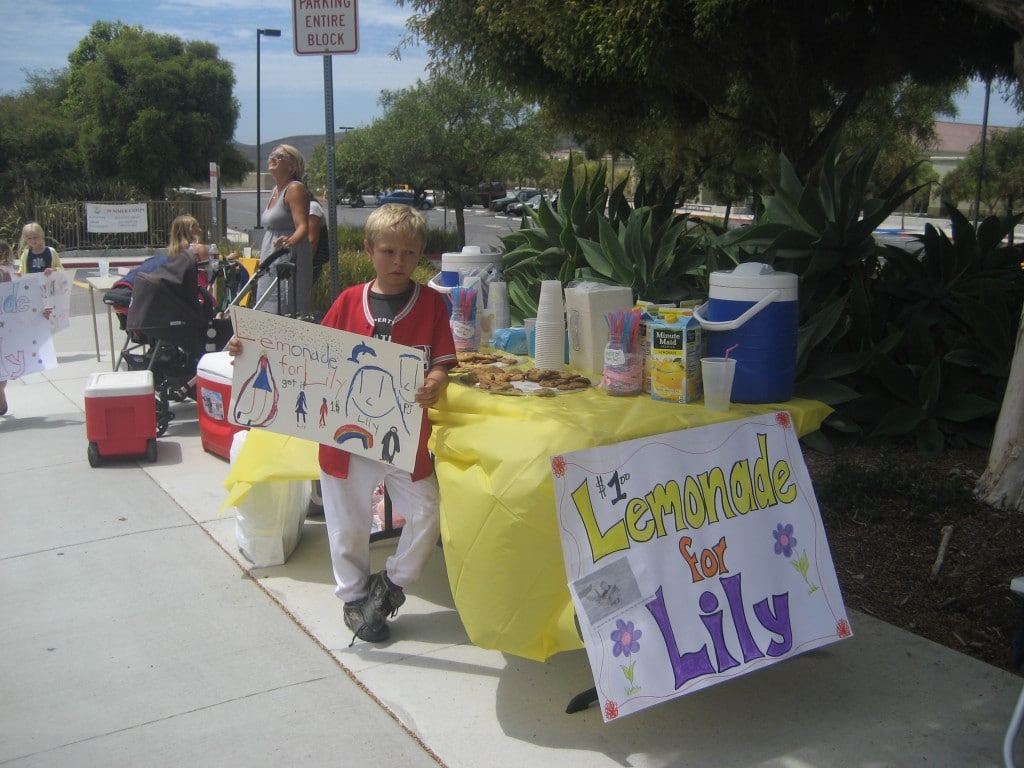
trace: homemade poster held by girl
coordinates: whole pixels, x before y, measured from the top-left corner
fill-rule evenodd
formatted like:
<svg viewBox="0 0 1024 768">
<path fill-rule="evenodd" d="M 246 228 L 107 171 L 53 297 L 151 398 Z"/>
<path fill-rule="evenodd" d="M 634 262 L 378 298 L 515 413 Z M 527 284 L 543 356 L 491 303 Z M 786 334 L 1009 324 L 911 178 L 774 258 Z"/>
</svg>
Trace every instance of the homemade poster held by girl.
<svg viewBox="0 0 1024 768">
<path fill-rule="evenodd" d="M 69 326 L 70 318 L 70 297 L 74 275 L 73 271 L 55 270 L 49 276 L 41 273 L 20 276 L 10 281 L 0 283 L 0 380 L 10 380 L 53 368 L 59 364 L 51 335 Z"/>
<path fill-rule="evenodd" d="M 550 457 L 567 577 L 605 721 L 720 683 L 852 635 L 811 483 L 789 412 L 772 413 Z"/>
<path fill-rule="evenodd" d="M 255 310 L 232 307 L 232 319 L 236 336 L 243 341 L 243 352 L 233 359 L 231 421 L 243 427 L 260 428 L 341 448 L 346 451 L 411 471 L 414 467 L 422 420 L 414 395 L 423 381 L 424 355 L 422 350 Z"/>
</svg>

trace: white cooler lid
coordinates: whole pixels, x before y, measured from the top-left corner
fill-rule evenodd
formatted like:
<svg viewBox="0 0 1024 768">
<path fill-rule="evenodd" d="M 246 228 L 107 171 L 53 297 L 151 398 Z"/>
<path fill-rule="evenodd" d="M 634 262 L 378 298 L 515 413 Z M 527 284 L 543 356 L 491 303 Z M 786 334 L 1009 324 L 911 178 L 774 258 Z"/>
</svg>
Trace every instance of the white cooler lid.
<svg viewBox="0 0 1024 768">
<path fill-rule="evenodd" d="M 725 300 L 748 301 L 757 301 L 769 291 L 777 290 L 782 293 L 775 301 L 796 301 L 798 297 L 798 276 L 794 273 L 775 271 L 771 265 L 758 262 L 747 262 L 730 271 L 716 271 L 711 273 L 709 283 L 709 298 L 717 298 Z"/>
<path fill-rule="evenodd" d="M 154 391 L 154 381 L 152 371 L 144 370 L 140 371 L 125 371 L 97 372 L 90 375 L 85 390 L 85 397 L 116 397 L 138 395 L 152 395 Z"/>
<path fill-rule="evenodd" d="M 500 269 L 502 265 L 502 252 L 483 252 L 479 246 L 468 245 L 463 247 L 462 252 L 448 252 L 442 253 L 442 272 L 451 272 L 463 270 L 484 269 L 491 267 Z"/>
<path fill-rule="evenodd" d="M 207 353 L 200 358 L 197 367 L 197 375 L 208 380 L 223 381 L 230 384 L 233 376 L 232 356 L 226 351 Z"/>
</svg>

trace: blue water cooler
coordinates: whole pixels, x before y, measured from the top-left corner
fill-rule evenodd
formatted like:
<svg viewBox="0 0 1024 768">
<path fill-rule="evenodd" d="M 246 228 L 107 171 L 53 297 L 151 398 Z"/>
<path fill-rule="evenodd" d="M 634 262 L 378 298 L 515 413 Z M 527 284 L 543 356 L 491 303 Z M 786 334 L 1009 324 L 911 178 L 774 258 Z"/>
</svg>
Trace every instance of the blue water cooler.
<svg viewBox="0 0 1024 768">
<path fill-rule="evenodd" d="M 792 398 L 794 385 L 799 317 L 797 274 L 776 271 L 769 265 L 757 262 L 747 262 L 730 271 L 716 271 L 711 274 L 709 284 L 709 301 L 694 313 L 704 330 L 708 332 L 708 356 L 736 358 L 737 363 L 731 398 L 734 403 L 767 403 L 784 402 Z"/>
</svg>

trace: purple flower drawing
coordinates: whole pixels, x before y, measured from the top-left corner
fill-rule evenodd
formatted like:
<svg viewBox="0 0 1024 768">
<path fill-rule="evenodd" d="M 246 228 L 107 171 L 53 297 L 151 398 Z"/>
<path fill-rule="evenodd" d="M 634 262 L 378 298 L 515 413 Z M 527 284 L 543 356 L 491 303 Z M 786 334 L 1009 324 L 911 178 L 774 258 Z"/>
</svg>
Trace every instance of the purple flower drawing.
<svg viewBox="0 0 1024 768">
<path fill-rule="evenodd" d="M 779 523 L 773 533 L 775 540 L 774 550 L 776 554 L 782 554 L 788 558 L 792 556 L 793 550 L 797 543 L 797 539 L 793 535 L 793 525 Z"/>
<path fill-rule="evenodd" d="M 634 629 L 633 621 L 628 622 L 618 619 L 616 622 L 616 629 L 611 632 L 610 638 L 614 644 L 612 650 L 613 656 L 617 657 L 623 655 L 628 658 L 630 655 L 638 652 L 640 648 L 639 641 L 642 635 L 642 631 Z"/>
<path fill-rule="evenodd" d="M 794 528 L 792 524 L 786 524 L 778 523 L 776 529 L 772 532 L 775 540 L 774 549 L 776 555 L 783 555 L 787 558 L 791 558 L 794 548 L 797 544 L 797 539 L 793 534 Z M 808 595 L 812 594 L 821 588 L 809 579 L 810 562 L 806 550 L 790 563 L 799 573 L 808 586 Z"/>
</svg>

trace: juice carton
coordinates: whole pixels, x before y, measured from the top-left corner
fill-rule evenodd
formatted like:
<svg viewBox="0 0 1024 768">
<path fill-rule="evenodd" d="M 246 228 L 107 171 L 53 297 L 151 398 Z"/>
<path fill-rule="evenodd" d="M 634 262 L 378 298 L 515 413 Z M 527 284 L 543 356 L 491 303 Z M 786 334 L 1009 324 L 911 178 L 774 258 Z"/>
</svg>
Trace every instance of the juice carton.
<svg viewBox="0 0 1024 768">
<path fill-rule="evenodd" d="M 702 329 L 691 308 L 677 310 L 663 309 L 648 323 L 647 334 L 649 346 L 650 392 L 652 399 L 681 403 L 692 403 L 702 398 L 701 364 L 700 359 L 703 353 L 703 338 Z"/>
<path fill-rule="evenodd" d="M 639 329 L 639 345 L 643 364 L 642 389 L 646 394 L 651 394 L 651 343 L 650 330 L 651 324 L 659 318 L 661 312 L 677 308 L 675 304 L 659 304 L 648 301 L 638 300 L 634 306 L 642 311 Z"/>
</svg>

